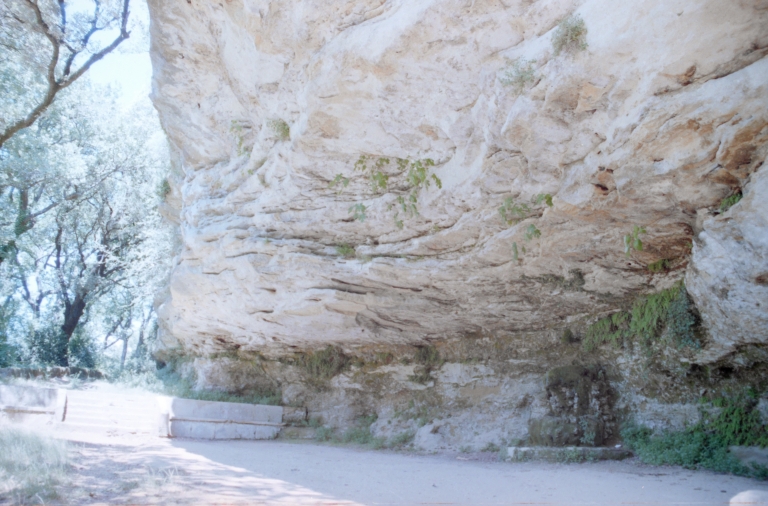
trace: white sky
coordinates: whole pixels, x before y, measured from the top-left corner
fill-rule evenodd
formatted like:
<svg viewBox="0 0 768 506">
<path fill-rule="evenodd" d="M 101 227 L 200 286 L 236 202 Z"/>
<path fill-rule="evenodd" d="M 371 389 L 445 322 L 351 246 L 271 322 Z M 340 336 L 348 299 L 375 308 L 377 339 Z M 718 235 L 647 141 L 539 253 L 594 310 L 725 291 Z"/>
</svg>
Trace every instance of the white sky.
<svg viewBox="0 0 768 506">
<path fill-rule="evenodd" d="M 122 89 L 120 100 L 124 105 L 131 104 L 148 97 L 151 90 L 151 78 L 152 72 L 149 51 L 149 40 L 146 31 L 149 17 L 146 0 L 132 0 L 130 9 L 131 37 L 122 43 L 118 49 L 93 65 L 88 72 L 90 79 L 96 83 L 118 86 Z"/>
</svg>

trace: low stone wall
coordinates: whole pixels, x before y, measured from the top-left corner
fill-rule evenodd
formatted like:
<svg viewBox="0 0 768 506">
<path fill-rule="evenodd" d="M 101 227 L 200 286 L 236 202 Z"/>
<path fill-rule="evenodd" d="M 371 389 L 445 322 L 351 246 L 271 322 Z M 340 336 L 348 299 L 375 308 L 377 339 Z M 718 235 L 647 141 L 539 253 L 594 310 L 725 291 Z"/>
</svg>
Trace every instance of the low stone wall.
<svg viewBox="0 0 768 506">
<path fill-rule="evenodd" d="M 9 368 L 0 368 L 0 378 L 12 378 L 27 379 L 72 377 L 76 377 L 82 379 L 91 379 L 93 380 L 106 378 L 105 374 L 99 370 L 76 367 L 58 367 L 36 368 L 17 368 L 11 367 Z"/>
<path fill-rule="evenodd" d="M 27 423 L 52 423 L 64 421 L 66 413 L 67 396 L 65 391 L 60 389 L 10 385 L 0 385 L 0 422 Z"/>
</svg>

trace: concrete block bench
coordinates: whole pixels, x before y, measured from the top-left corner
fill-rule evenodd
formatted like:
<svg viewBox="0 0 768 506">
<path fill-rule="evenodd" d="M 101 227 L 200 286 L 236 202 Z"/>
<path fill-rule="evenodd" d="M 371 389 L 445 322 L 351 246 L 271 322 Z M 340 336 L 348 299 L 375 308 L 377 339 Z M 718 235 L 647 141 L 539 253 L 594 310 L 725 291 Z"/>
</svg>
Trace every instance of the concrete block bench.
<svg viewBox="0 0 768 506">
<path fill-rule="evenodd" d="M 243 404 L 239 403 L 204 401 L 159 396 L 160 420 L 159 432 L 162 437 L 178 437 L 215 440 L 222 439 L 275 439 L 283 426 L 283 408 L 279 406 Z"/>
</svg>

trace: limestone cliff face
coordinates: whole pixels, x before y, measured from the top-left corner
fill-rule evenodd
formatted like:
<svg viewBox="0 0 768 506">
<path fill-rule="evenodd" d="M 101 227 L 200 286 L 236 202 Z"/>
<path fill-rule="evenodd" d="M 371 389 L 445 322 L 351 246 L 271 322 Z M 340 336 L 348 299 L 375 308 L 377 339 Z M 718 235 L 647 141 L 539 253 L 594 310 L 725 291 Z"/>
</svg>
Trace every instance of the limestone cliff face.
<svg viewBox="0 0 768 506">
<path fill-rule="evenodd" d="M 704 321 L 703 347 L 685 360 L 710 364 L 768 343 L 768 276 L 765 161 L 768 147 L 768 3 L 763 0 L 649 0 L 633 5 L 609 0 L 290 0 L 150 0 L 155 102 L 185 174 L 174 185 L 183 242 L 167 296 L 160 307 L 165 346 L 199 358 L 222 352 L 255 353 L 273 359 L 334 344 L 350 354 L 436 344 L 444 357 L 467 358 L 458 351 L 468 340 L 490 360 L 494 343 L 513 343 L 518 355 L 506 357 L 506 369 L 471 373 L 443 365 L 436 380 L 446 398 L 458 398 L 466 385 L 497 381 L 488 399 L 514 384 L 520 414 L 539 396 L 539 412 L 548 412 L 541 374 L 582 354 L 571 345 L 549 356 L 567 327 L 578 338 L 586 325 L 628 303 L 639 294 L 665 289 L 683 277 Z M 556 52 L 552 40 L 562 19 L 584 19 L 586 47 Z M 207 358 L 195 366 L 202 386 L 217 386 Z M 719 216 L 719 201 L 741 190 L 745 199 Z M 636 231 L 644 247 L 625 254 L 624 237 Z M 301 381 L 280 383 L 285 395 Z"/>
</svg>

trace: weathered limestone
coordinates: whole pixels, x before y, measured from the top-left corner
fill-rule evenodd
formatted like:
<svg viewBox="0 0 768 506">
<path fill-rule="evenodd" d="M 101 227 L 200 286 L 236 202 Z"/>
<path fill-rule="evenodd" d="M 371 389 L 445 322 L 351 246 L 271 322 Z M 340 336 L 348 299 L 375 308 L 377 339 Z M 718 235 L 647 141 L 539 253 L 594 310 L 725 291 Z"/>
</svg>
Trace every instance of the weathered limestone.
<svg viewBox="0 0 768 506">
<path fill-rule="evenodd" d="M 409 430 L 428 446 L 472 444 L 533 436 L 553 444 L 576 444 L 594 433 L 596 444 L 611 444 L 620 421 L 631 414 L 655 427 L 674 426 L 696 418 L 691 402 L 724 379 L 738 383 L 760 375 L 768 334 L 766 299 L 766 160 L 768 142 L 768 5 L 763 0 L 717 1 L 650 0 L 634 6 L 607 0 L 389 0 L 230 0 L 150 0 L 155 102 L 182 169 L 162 212 L 180 224 L 182 245 L 166 292 L 158 303 L 163 335 L 158 357 L 196 356 L 182 367 L 200 388 L 281 390 L 284 404 L 303 405 L 332 425 L 347 426 L 358 416 L 378 414 L 373 430 L 382 437 Z M 637 295 L 665 289 L 683 277 L 704 321 L 700 350 L 655 349 L 651 366 L 641 350 L 583 352 L 579 344 L 589 323 L 628 305 Z M 319 385 L 300 358 L 329 344 L 341 347 L 351 362 Z M 588 30 L 586 50 L 554 54 L 552 39 L 560 21 L 573 14 L 582 18 Z M 604 374 L 559 385 L 548 383 L 547 373 L 567 367 Z M 503 85 L 514 60 L 533 63 L 520 87 Z M 442 182 L 414 187 L 420 176 L 414 165 L 399 166 L 395 159 L 418 161 Z M 742 190 L 744 200 L 720 216 L 714 216 L 722 198 Z M 641 226 L 643 248 L 624 250 L 624 236 Z M 434 345 L 443 363 L 419 362 L 418 351 Z"/>
<path fill-rule="evenodd" d="M 745 185 L 743 199 L 725 213 L 703 220 L 703 229 L 694 243 L 691 267 L 687 272 L 686 284 L 698 307 L 709 331 L 711 341 L 699 360 L 714 361 L 735 350 L 768 344 L 768 198 L 768 169 L 764 166 L 752 175 L 749 184 Z M 756 349 L 751 359 L 744 357 L 747 362 L 765 361 L 765 352 Z"/>
</svg>

